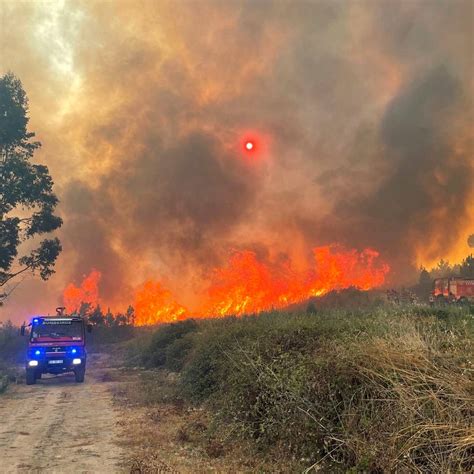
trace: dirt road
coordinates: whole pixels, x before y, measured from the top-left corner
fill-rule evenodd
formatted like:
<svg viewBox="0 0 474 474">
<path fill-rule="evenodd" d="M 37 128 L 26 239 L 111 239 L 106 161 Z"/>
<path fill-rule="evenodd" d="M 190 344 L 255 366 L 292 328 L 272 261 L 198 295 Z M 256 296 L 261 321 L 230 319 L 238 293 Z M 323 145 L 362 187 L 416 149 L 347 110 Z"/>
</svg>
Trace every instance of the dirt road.
<svg viewBox="0 0 474 474">
<path fill-rule="evenodd" d="M 46 376 L 34 386 L 18 385 L 11 386 L 6 393 L 0 397 L 0 473 L 108 473 L 125 472 L 120 464 L 123 459 L 123 454 L 118 444 L 120 429 L 118 423 L 118 415 L 113 406 L 110 392 L 103 376 L 104 359 L 99 356 L 89 356 L 87 372 L 85 384 L 76 384 L 72 375 L 64 375 L 56 377 Z"/>
</svg>

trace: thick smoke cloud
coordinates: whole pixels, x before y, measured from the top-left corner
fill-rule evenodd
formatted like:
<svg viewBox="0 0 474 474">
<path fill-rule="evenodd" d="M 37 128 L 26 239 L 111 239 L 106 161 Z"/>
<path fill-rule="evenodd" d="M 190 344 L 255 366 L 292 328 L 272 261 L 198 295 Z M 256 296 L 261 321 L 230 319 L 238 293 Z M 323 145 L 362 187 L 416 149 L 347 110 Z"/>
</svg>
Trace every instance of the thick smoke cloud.
<svg viewBox="0 0 474 474">
<path fill-rule="evenodd" d="M 412 260 L 414 251 L 420 246 L 423 250 L 423 254 L 432 259 L 443 255 L 446 250 L 455 246 L 466 227 L 474 179 L 472 159 L 469 150 L 457 151 L 453 150 L 451 123 L 455 121 L 464 100 L 461 83 L 444 64 L 411 81 L 389 104 L 380 124 L 380 136 L 383 147 L 382 160 L 386 160 L 391 166 L 390 172 L 376 191 L 367 198 L 340 206 L 340 212 L 348 218 L 356 215 L 358 220 L 354 222 L 356 229 L 373 228 L 377 248 L 381 249 L 397 263 L 397 269 L 407 268 Z M 443 223 L 449 230 L 443 229 Z"/>
<path fill-rule="evenodd" d="M 469 250 L 466 239 L 473 231 L 474 174 L 472 132 L 472 1 L 448 2 L 247 2 L 243 1 L 161 2 L 127 2 L 1 3 L 0 74 L 10 69 L 22 79 L 31 101 L 31 126 L 44 146 L 38 159 L 48 164 L 56 182 L 65 224 L 61 234 L 64 249 L 55 278 L 47 284 L 28 283 L 5 310 L 21 309 L 24 301 L 48 310 L 69 281 L 78 282 L 94 268 L 102 272 L 101 295 L 105 303 L 121 306 L 130 301 L 133 290 L 147 278 L 163 279 L 170 288 L 188 298 L 212 267 L 223 261 L 231 249 L 253 249 L 261 258 L 305 260 L 313 246 L 337 242 L 353 247 L 376 247 L 394 268 L 393 279 L 409 279 L 418 264 L 428 265 L 440 258 L 461 259 Z M 262 138 L 266 151 L 256 163 L 245 159 L 239 146 L 242 136 L 250 132 Z"/>
</svg>

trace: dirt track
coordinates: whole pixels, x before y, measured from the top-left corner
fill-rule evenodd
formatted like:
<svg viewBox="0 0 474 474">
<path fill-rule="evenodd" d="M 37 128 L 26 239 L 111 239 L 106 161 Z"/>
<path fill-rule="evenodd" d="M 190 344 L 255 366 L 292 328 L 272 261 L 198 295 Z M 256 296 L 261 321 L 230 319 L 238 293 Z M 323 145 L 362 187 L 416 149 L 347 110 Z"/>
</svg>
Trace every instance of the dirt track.
<svg viewBox="0 0 474 474">
<path fill-rule="evenodd" d="M 46 376 L 34 386 L 18 385 L 11 386 L 6 393 L 0 397 L 0 473 L 106 473 L 125 472 L 120 466 L 123 454 L 117 442 L 119 437 L 118 416 L 112 404 L 111 395 L 103 378 L 104 359 L 94 355 L 89 358 L 85 384 L 75 384 L 73 375 Z"/>
</svg>

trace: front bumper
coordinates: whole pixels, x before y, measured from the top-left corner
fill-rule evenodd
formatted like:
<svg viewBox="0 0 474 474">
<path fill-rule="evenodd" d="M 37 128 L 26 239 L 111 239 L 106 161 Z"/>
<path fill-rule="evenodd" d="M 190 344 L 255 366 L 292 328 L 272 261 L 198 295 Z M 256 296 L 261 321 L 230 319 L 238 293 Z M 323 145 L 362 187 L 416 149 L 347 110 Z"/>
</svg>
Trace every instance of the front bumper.
<svg viewBox="0 0 474 474">
<path fill-rule="evenodd" d="M 39 359 L 29 359 L 26 364 L 26 370 L 34 370 L 38 372 L 55 374 L 74 371 L 78 369 L 85 369 L 86 363 L 86 356 L 82 356 L 78 357 L 47 357 Z"/>
</svg>

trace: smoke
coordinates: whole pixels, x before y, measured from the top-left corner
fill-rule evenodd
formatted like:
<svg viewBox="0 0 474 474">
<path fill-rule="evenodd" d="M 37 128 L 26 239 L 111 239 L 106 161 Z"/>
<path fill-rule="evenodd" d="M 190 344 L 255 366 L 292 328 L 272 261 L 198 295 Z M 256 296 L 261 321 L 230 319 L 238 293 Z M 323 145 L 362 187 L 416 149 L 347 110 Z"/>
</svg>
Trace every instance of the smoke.
<svg viewBox="0 0 474 474">
<path fill-rule="evenodd" d="M 374 228 L 374 245 L 397 262 L 399 268 L 407 267 L 413 259 L 413 254 L 418 251 L 429 259 L 435 259 L 456 245 L 466 228 L 466 222 L 469 218 L 469 206 L 474 176 L 470 150 L 453 150 L 451 126 L 462 106 L 463 97 L 461 84 L 446 65 L 436 67 L 410 83 L 388 104 L 379 128 L 384 160 L 390 164 L 390 171 L 377 190 L 369 196 L 340 206 L 338 211 L 353 223 L 357 234 L 361 229 Z"/>
<path fill-rule="evenodd" d="M 101 299 L 113 305 L 125 305 L 145 279 L 161 279 L 187 305 L 196 284 L 207 278 L 211 269 L 223 263 L 230 250 L 251 250 L 263 258 L 292 258 L 294 264 L 309 258 L 312 247 L 338 242 L 350 248 L 374 247 L 391 264 L 394 279 L 406 279 L 418 264 L 428 265 L 442 257 L 457 261 L 468 253 L 467 236 L 472 233 L 474 165 L 472 159 L 472 1 L 456 0 L 447 4 L 435 2 L 282 2 L 218 1 L 184 2 L 114 2 L 2 3 L 0 7 L 0 74 L 10 69 L 21 78 L 30 99 L 31 127 L 44 145 L 37 159 L 48 164 L 55 180 L 65 223 L 60 235 L 65 250 L 58 264 L 58 273 L 48 285 L 48 299 L 41 299 L 42 291 L 19 292 L 8 308 L 13 312 L 26 297 L 46 306 L 71 280 L 77 285 L 93 268 L 101 272 Z M 243 136 L 250 132 L 265 141 L 265 152 L 257 161 L 244 157 L 239 145 Z"/>
</svg>

